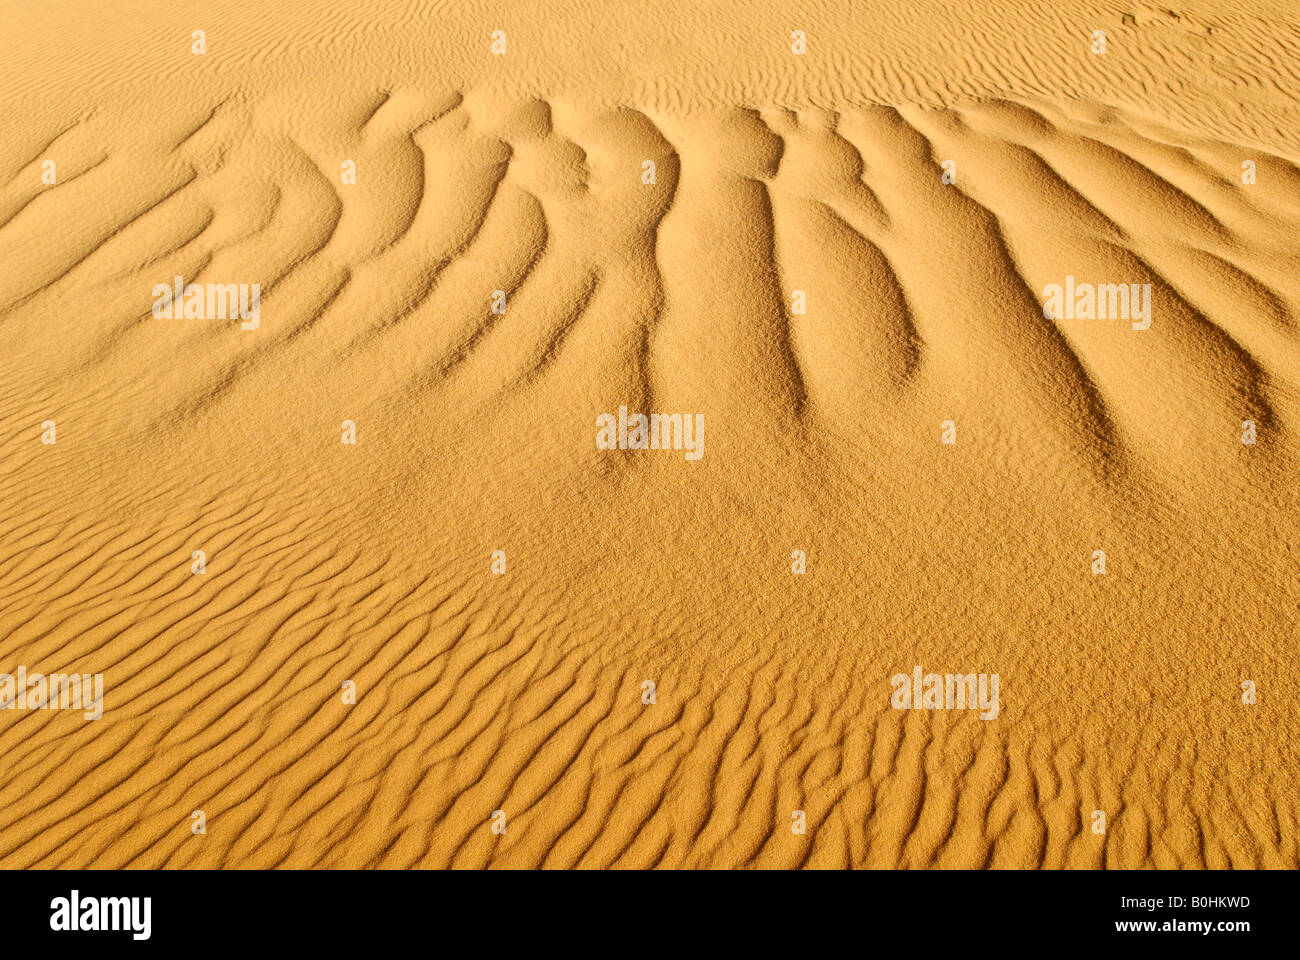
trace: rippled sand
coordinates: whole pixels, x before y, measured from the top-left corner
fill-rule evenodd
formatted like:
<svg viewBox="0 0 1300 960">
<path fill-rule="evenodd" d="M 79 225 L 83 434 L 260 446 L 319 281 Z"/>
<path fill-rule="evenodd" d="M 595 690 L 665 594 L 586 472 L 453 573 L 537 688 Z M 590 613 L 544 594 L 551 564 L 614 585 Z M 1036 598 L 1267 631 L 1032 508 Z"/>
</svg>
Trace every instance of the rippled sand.
<svg viewBox="0 0 1300 960">
<path fill-rule="evenodd" d="M 1300 867 L 1300 521 L 1300 13 L 1292 2 L 1201 0 L 1171 10 L 1124 2 L 543 2 L 20 3 L 2 0 L 0 82 L 0 672 L 103 674 L 103 717 L 72 710 L 0 710 L 0 865 L 7 867 L 829 867 Z M 619 411 L 703 415 L 703 452 L 598 450 L 596 417 Z M 998 712 L 892 709 L 893 676 L 924 672 L 999 675 Z M 1044 315 L 1045 289 L 1065 282 L 1150 285 L 1151 322 Z M 258 284 L 258 320 L 155 317 L 155 285 Z"/>
</svg>

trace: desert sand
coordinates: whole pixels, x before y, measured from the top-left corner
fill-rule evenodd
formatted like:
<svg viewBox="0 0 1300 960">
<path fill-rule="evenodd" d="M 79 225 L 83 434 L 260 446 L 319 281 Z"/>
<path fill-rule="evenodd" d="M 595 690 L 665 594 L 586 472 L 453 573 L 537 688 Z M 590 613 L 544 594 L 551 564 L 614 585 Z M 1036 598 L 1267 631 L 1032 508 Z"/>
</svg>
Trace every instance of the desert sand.
<svg viewBox="0 0 1300 960">
<path fill-rule="evenodd" d="M 102 717 L 71 709 L 0 709 L 0 867 L 688 867 L 1297 868 L 1300 854 L 1300 12 L 1291 0 L 1185 0 L 1172 10 L 1124 0 L 808 0 L 227 2 L 3 0 L 0 42 L 0 673 L 103 675 Z M 998 675 L 998 711 L 896 709 L 894 679 L 923 672 Z M 597 416 L 701 414 L 702 451 L 600 449 Z M 1068 283 L 1148 287 L 1151 322 L 1044 308 L 1047 288 Z M 258 286 L 257 317 L 155 315 L 173 281 Z"/>
</svg>

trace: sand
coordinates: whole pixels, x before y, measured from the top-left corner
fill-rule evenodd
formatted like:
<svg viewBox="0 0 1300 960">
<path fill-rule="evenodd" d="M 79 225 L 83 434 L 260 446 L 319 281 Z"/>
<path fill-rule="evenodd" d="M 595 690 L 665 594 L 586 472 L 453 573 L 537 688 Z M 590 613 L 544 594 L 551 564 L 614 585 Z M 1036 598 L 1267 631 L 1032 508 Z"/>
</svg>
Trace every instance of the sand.
<svg viewBox="0 0 1300 960">
<path fill-rule="evenodd" d="M 103 675 L 102 710 L 0 709 L 0 867 L 1300 867 L 1300 577 L 1300 12 L 1290 0 L 1187 0 L 1172 10 L 1116 0 L 509 2 L 2 2 L 0 14 L 0 673 Z M 702 415 L 699 451 L 600 449 L 598 416 Z M 997 711 L 895 704 L 915 672 L 998 677 Z M 259 286 L 256 317 L 154 315 L 178 275 L 184 283 Z M 1135 283 L 1150 318 L 1043 310 L 1048 288 Z"/>
</svg>

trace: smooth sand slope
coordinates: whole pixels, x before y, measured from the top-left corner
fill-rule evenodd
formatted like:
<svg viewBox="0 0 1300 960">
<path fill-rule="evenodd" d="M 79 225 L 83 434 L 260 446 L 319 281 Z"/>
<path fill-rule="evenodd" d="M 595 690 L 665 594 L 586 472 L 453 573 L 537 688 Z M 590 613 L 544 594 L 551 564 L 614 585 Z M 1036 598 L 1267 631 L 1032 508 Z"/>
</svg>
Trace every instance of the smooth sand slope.
<svg viewBox="0 0 1300 960">
<path fill-rule="evenodd" d="M 0 672 L 103 674 L 103 718 L 72 710 L 0 710 L 0 865 L 80 867 L 454 866 L 1293 867 L 1300 861 L 1300 14 L 1292 2 L 1204 0 L 1168 9 L 1127 2 L 434 2 L 4 2 L 0 19 Z M 999 674 L 999 713 L 891 709 L 891 676 L 924 671 Z M 596 416 L 618 411 L 704 414 L 704 452 L 598 450 Z M 1078 283 L 1150 285 L 1151 323 L 1043 315 L 1045 287 Z M 154 286 L 258 283 L 259 320 L 154 317 Z"/>
</svg>

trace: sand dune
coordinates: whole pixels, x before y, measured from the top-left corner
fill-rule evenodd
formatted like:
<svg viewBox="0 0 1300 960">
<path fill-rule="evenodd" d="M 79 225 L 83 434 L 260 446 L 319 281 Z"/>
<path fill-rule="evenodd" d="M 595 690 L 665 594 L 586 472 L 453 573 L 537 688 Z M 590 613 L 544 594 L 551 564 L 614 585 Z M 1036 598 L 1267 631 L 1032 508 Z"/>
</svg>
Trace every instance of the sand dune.
<svg viewBox="0 0 1300 960">
<path fill-rule="evenodd" d="M 0 710 L 0 865 L 7 867 L 1300 867 L 1300 695 L 1294 659 L 1300 603 L 1300 17 L 1291 3 L 944 3 L 449 4 L 424 0 L 200 6 L 128 0 L 95 11 L 60 2 L 5 5 L 0 74 L 0 672 L 103 674 L 103 717 L 72 710 Z M 703 416 L 702 452 L 600 450 L 596 417 L 629 411 Z M 998 712 L 893 709 L 893 676 L 925 672 L 999 675 Z M 256 317 L 156 317 L 157 290 L 183 283 L 259 286 Z M 1151 318 L 1044 313 L 1045 289 L 1074 283 L 1149 287 Z"/>
</svg>

